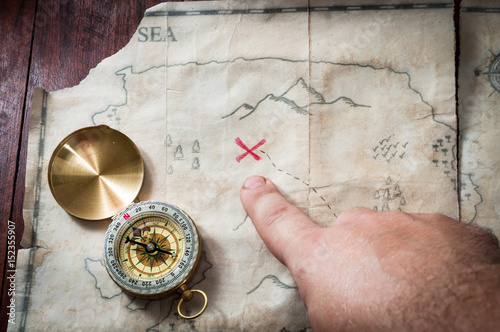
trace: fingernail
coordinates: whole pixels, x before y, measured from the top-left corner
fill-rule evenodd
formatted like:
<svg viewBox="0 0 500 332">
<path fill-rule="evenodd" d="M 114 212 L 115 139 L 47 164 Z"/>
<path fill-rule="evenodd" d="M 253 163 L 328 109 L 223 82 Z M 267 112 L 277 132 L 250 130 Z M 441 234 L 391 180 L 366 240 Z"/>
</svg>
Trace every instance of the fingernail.
<svg viewBox="0 0 500 332">
<path fill-rule="evenodd" d="M 258 176 L 251 176 L 245 180 L 243 187 L 245 189 L 252 189 L 265 184 L 266 183 L 266 179 L 262 177 Z"/>
</svg>

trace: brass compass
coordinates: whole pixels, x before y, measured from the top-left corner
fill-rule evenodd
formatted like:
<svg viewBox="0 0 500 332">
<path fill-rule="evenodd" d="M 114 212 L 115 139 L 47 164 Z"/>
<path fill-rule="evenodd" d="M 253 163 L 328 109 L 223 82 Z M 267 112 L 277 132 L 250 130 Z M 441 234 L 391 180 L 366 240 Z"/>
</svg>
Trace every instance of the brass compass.
<svg viewBox="0 0 500 332">
<path fill-rule="evenodd" d="M 207 296 L 202 290 L 188 289 L 187 284 L 194 276 L 200 261 L 201 253 L 201 238 L 193 221 L 188 214 L 175 205 L 157 201 L 145 201 L 132 204 L 139 193 L 144 177 L 144 164 L 138 148 L 128 137 L 118 131 L 103 125 L 80 129 L 67 136 L 56 148 L 49 163 L 48 178 L 50 189 L 57 202 L 70 214 L 81 219 L 96 220 L 112 218 L 112 222 L 106 233 L 104 245 L 104 260 L 106 268 L 113 281 L 127 293 L 141 298 L 158 299 L 178 292 L 182 295 L 178 305 L 179 316 L 189 319 L 197 317 L 203 313 L 207 305 Z M 183 314 L 181 310 L 182 303 L 191 299 L 194 293 L 203 295 L 204 301 L 202 309 L 194 315 L 188 316 Z"/>
</svg>

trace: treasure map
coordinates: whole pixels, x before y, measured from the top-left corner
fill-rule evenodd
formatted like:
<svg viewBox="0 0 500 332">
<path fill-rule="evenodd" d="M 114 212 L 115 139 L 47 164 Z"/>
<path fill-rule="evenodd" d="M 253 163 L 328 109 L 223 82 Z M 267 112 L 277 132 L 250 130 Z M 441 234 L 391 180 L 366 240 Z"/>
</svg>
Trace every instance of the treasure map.
<svg viewBox="0 0 500 332">
<path fill-rule="evenodd" d="M 462 2 L 460 38 L 461 47 L 458 85 L 460 137 L 460 176 L 462 180 L 460 184 L 461 216 L 464 221 L 473 222 L 492 231 L 498 236 L 500 235 L 500 177 L 500 115 L 499 111 L 500 101 L 500 35 L 495 28 L 500 22 L 500 4 L 496 1 L 469 0 Z"/>
<path fill-rule="evenodd" d="M 17 320 L 10 330 L 108 330 L 177 331 L 194 330 L 255 331 L 310 331 L 307 313 L 288 270 L 271 255 L 259 237 L 239 201 L 239 189 L 248 176 L 258 174 L 272 179 L 285 196 L 322 226 L 331 226 L 342 211 L 360 205 L 377 211 L 440 212 L 457 219 L 489 227 L 499 234 L 498 175 L 499 163 L 497 102 L 500 98 L 500 44 L 493 34 L 500 14 L 466 6 L 462 12 L 460 86 L 459 100 L 470 101 L 460 108 L 460 121 L 456 117 L 455 42 L 452 2 L 394 1 L 287 1 L 238 1 L 163 3 L 148 10 L 127 47 L 102 62 L 76 87 L 52 92 L 35 89 L 31 115 L 24 215 L 26 226 L 17 266 Z M 178 296 L 153 301 L 130 297 L 114 284 L 103 265 L 103 240 L 111 220 L 86 221 L 70 216 L 55 201 L 47 183 L 47 165 L 57 144 L 75 129 L 104 124 L 125 134 L 135 142 L 145 160 L 145 180 L 138 199 L 168 201 L 187 211 L 196 223 L 204 242 L 201 264 L 192 285 L 204 290 L 210 298 L 206 312 L 194 320 L 183 320 L 176 312 Z M 463 133 L 458 140 L 457 124 Z"/>
</svg>

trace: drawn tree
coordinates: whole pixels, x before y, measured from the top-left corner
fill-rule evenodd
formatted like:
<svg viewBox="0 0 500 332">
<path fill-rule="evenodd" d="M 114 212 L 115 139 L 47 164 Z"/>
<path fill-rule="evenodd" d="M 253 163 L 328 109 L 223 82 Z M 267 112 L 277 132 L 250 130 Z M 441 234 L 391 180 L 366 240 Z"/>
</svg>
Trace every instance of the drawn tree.
<svg viewBox="0 0 500 332">
<path fill-rule="evenodd" d="M 198 157 L 195 157 L 192 164 L 192 170 L 199 170 L 200 166 L 200 163 Z"/>
<path fill-rule="evenodd" d="M 182 146 L 180 145 L 178 145 L 174 154 L 174 159 L 177 160 L 181 160 L 184 158 L 183 149 L 182 151 Z"/>
<path fill-rule="evenodd" d="M 448 149 L 446 148 L 442 149 L 440 150 L 445 154 L 443 155 L 447 156 Z"/>
<path fill-rule="evenodd" d="M 193 145 L 192 148 L 192 153 L 199 153 L 200 151 L 200 146 L 198 140 L 195 140 Z"/>
<path fill-rule="evenodd" d="M 397 183 L 394 188 L 394 196 L 400 196 L 402 192 L 401 191 L 400 187 Z"/>
<path fill-rule="evenodd" d="M 445 138 L 446 138 L 448 143 L 451 143 L 450 139 L 451 141 L 451 135 L 446 135 Z"/>
<path fill-rule="evenodd" d="M 443 146 L 443 139 L 437 139 L 437 143 L 438 143 L 440 147 Z"/>
<path fill-rule="evenodd" d="M 446 167 L 447 167 L 448 161 L 447 160 L 443 160 L 442 162 L 445 166 Z"/>
<path fill-rule="evenodd" d="M 165 143 L 166 141 L 166 146 L 169 147 L 173 144 L 172 143 L 171 136 L 169 135 L 167 135 L 166 139 Z"/>
<path fill-rule="evenodd" d="M 435 152 L 439 152 L 437 150 L 439 146 L 436 144 L 432 145 L 432 147 L 433 147 Z"/>
<path fill-rule="evenodd" d="M 450 171 L 448 170 L 446 171 L 444 171 L 444 174 L 447 176 L 445 177 L 449 177 Z"/>
<path fill-rule="evenodd" d="M 435 163 L 435 167 L 438 167 L 439 160 L 432 160 L 433 163 Z"/>
</svg>

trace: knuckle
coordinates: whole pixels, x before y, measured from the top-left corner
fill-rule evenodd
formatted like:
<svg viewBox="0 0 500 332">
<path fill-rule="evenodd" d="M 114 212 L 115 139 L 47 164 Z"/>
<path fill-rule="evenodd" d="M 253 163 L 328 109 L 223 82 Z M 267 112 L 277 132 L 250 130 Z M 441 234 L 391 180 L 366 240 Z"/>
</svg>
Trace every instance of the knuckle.
<svg viewBox="0 0 500 332">
<path fill-rule="evenodd" d="M 292 215 L 294 208 L 293 206 L 286 202 L 281 202 L 275 204 L 261 215 L 261 219 L 263 223 L 263 225 L 267 227 L 271 227 L 277 224 L 280 224 L 284 222 Z"/>
<path fill-rule="evenodd" d="M 311 232 L 300 237 L 300 249 L 293 253 L 294 258 L 291 264 L 288 266 L 294 277 L 298 279 L 297 284 L 302 284 L 313 275 L 317 276 L 319 271 L 323 269 L 329 262 L 333 253 L 330 245 L 324 241 L 324 236 L 319 232 Z"/>
</svg>

